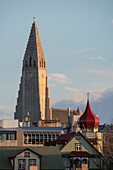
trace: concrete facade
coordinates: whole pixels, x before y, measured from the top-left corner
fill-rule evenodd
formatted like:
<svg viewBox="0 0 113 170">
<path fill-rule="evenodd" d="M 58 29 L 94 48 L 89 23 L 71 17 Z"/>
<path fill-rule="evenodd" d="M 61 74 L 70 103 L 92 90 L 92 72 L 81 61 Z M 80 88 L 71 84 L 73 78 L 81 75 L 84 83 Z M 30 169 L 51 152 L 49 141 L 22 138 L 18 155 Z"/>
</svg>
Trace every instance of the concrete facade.
<svg viewBox="0 0 113 170">
<path fill-rule="evenodd" d="M 14 114 L 15 119 L 19 119 L 19 121 L 23 121 L 29 111 L 31 122 L 37 122 L 42 119 L 43 121 L 46 117 L 50 117 L 46 115 L 49 114 L 50 106 L 49 90 L 48 86 L 48 82 L 46 65 L 46 61 L 44 55 L 37 26 L 35 22 L 35 20 L 32 25 L 32 26 L 28 42 L 23 61 L 22 73 L 21 82 L 19 88 L 17 102 L 15 116 Z"/>
</svg>

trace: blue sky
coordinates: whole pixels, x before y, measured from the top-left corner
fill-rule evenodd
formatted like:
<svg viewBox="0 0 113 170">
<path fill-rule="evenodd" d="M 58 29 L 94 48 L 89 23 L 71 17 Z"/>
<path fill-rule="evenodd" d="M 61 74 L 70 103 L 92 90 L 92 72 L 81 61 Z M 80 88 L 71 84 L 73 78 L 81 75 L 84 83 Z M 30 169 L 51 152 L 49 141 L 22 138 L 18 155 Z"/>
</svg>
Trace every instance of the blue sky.
<svg viewBox="0 0 113 170">
<path fill-rule="evenodd" d="M 8 112 L 11 113 L 14 111 L 19 85 L 22 68 L 22 62 L 30 31 L 34 16 L 35 16 L 38 27 L 43 48 L 47 62 L 47 68 L 49 80 L 50 94 L 52 105 L 61 100 L 67 99 L 72 100 L 70 99 L 80 102 L 86 102 L 86 92 L 90 90 L 91 96 L 96 99 L 101 96 L 102 92 L 113 87 L 113 1 L 111 0 L 74 0 L 25 0 L 19 0 L 1 0 L 0 3 L 0 78 L 0 111 L 4 113 Z"/>
</svg>

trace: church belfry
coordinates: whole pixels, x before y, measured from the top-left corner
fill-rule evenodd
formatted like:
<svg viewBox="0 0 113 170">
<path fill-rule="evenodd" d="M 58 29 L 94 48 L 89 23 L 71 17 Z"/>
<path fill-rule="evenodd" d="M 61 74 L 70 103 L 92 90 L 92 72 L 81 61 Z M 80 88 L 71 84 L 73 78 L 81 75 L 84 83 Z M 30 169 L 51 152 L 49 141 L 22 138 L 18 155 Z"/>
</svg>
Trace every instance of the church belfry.
<svg viewBox="0 0 113 170">
<path fill-rule="evenodd" d="M 31 122 L 37 122 L 42 119 L 43 120 L 49 117 L 50 111 L 50 102 L 49 93 L 48 82 L 46 65 L 46 61 L 45 59 L 43 50 L 37 26 L 35 20 L 32 25 L 32 26 L 24 57 L 23 61 L 22 74 L 21 80 L 19 88 L 17 101 L 16 110 L 14 116 L 15 119 L 19 119 L 19 121 L 23 121 L 28 112 L 30 113 L 30 116 Z"/>
</svg>

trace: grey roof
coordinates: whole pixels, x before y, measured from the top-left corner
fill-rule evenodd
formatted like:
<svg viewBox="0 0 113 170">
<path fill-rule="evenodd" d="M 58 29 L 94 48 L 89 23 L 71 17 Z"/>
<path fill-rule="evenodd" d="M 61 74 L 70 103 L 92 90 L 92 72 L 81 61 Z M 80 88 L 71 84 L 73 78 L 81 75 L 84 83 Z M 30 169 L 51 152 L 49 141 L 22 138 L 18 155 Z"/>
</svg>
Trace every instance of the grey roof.
<svg viewBox="0 0 113 170">
<path fill-rule="evenodd" d="M 17 131 L 19 129 L 17 128 L 4 128 L 0 127 L 0 131 Z"/>
<path fill-rule="evenodd" d="M 46 147 L 28 147 L 32 150 L 41 155 L 42 155 L 41 161 L 41 165 L 42 169 L 64 169 L 63 161 L 61 155 L 60 150 L 59 152 L 59 147 L 57 146 L 48 146 L 50 147 L 44 146 Z M 27 147 L 0 147 L 0 170 L 6 170 L 4 169 L 11 170 L 12 170 L 12 168 L 11 161 L 9 157 L 10 157 L 25 149 Z"/>
<path fill-rule="evenodd" d="M 33 131 L 46 132 L 59 132 L 63 131 L 66 132 L 66 129 L 65 129 L 61 127 L 27 127 L 13 128 L 4 128 L 0 127 L 0 131 L 15 131 L 19 130 L 22 131 L 20 130 L 27 131 Z"/>
<path fill-rule="evenodd" d="M 22 127 L 20 128 L 19 129 L 19 130 L 28 131 L 35 131 L 48 132 L 57 132 L 66 131 L 66 129 L 64 129 L 61 127 Z"/>
</svg>

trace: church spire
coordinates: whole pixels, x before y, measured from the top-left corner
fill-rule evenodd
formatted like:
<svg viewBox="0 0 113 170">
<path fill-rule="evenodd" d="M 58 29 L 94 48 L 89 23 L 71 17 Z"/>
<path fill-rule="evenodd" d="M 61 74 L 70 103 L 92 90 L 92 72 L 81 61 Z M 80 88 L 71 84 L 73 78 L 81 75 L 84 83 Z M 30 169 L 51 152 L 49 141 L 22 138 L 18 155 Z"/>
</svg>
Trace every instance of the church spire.
<svg viewBox="0 0 113 170">
<path fill-rule="evenodd" d="M 34 20 L 32 24 L 31 30 L 29 38 L 27 45 L 27 47 L 25 53 L 25 59 L 24 57 L 25 61 L 24 61 L 25 63 L 27 58 L 29 60 L 28 62 L 29 64 L 30 58 L 31 58 L 35 60 L 39 68 L 41 64 L 46 67 L 46 61 L 45 59 L 43 50 L 39 34 L 37 25 L 35 21 L 35 17 Z M 43 60 L 43 64 L 42 62 Z"/>
<path fill-rule="evenodd" d="M 20 86 L 18 94 L 16 110 L 15 114 L 15 118 L 22 122 L 28 112 L 30 113 L 31 121 L 37 121 L 37 122 L 41 119 L 45 119 L 47 110 L 49 110 L 49 104 L 47 104 L 49 100 L 49 98 L 47 95 L 47 89 L 48 91 L 47 82 L 47 75 L 46 62 L 42 46 L 39 34 L 37 25 L 34 19 L 32 25 L 28 41 L 24 56 L 23 63 L 22 74 Z"/>
</svg>

